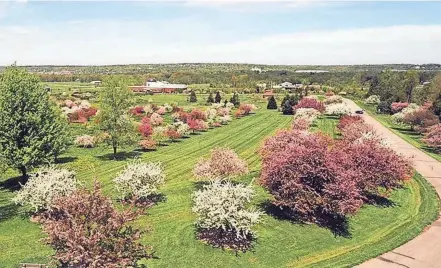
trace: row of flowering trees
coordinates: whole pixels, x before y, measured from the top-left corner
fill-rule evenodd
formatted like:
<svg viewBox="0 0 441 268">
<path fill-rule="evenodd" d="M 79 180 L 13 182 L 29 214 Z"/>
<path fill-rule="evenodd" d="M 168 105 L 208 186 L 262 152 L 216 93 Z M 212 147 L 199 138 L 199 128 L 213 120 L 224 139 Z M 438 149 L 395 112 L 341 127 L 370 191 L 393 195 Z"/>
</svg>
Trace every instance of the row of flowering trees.
<svg viewBox="0 0 441 268">
<path fill-rule="evenodd" d="M 65 100 L 61 105 L 61 110 L 63 114 L 68 120 L 71 123 L 85 123 L 89 121 L 89 119 L 97 114 L 98 110 L 94 107 L 86 100 L 73 101 L 71 100 Z"/>
<path fill-rule="evenodd" d="M 304 129 L 281 130 L 274 136 L 267 139 L 261 149 L 261 153 L 263 161 L 260 182 L 272 195 L 274 199 L 273 204 L 281 208 L 285 216 L 313 222 L 324 216 L 343 216 L 355 214 L 365 202 L 369 201 L 371 195 L 384 195 L 401 185 L 412 176 L 413 170 L 409 160 L 397 154 L 389 148 L 380 136 L 376 134 L 370 126 L 364 123 L 360 117 L 345 115 L 340 119 L 339 128 L 342 134 L 342 139 L 338 140 L 333 139 L 321 133 L 312 133 Z"/>
<path fill-rule="evenodd" d="M 138 143 L 141 148 L 147 150 L 154 149 L 168 141 L 172 142 L 196 132 L 205 131 L 212 127 L 219 127 L 223 125 L 227 125 L 232 119 L 232 110 L 235 106 L 231 103 L 222 104 L 216 103 L 204 111 L 198 108 L 193 108 L 189 110 L 178 106 L 177 103 L 166 104 L 159 106 L 150 103 L 144 106 L 137 106 L 130 108 L 130 113 L 136 118 L 141 119 L 136 124 L 136 128 L 142 139 Z M 93 147 L 99 142 L 106 141 L 105 135 L 100 135 L 95 137 L 88 135 L 82 135 L 75 138 L 75 142 L 76 146 L 89 148 Z M 257 109 L 256 106 L 249 104 L 241 104 L 234 115 L 238 118 L 248 115 Z M 164 118 L 165 114 L 169 114 L 173 121 L 172 123 L 166 124 Z"/>
<path fill-rule="evenodd" d="M 426 103 L 420 106 L 414 103 L 400 102 L 392 102 L 389 107 L 387 104 L 383 105 L 378 96 L 372 95 L 365 100 L 365 104 L 378 105 L 378 111 L 392 114 L 392 122 L 397 125 L 409 127 L 413 131 L 415 131 L 420 134 L 424 135 L 422 141 L 426 143 L 429 146 L 439 151 L 441 148 L 441 136 L 440 132 L 441 126 L 440 119 L 434 112 L 433 103 Z"/>
</svg>

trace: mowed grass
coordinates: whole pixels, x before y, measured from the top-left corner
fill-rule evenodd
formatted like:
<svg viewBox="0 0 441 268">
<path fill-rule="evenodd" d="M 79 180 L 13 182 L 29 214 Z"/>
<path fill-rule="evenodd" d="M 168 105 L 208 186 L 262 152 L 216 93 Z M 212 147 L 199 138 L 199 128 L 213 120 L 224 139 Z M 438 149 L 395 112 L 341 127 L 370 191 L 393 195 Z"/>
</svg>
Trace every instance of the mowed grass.
<svg viewBox="0 0 441 268">
<path fill-rule="evenodd" d="M 209 154 L 210 149 L 217 146 L 227 146 L 235 149 L 250 165 L 251 174 L 237 180 L 247 183 L 252 182 L 257 192 L 254 205 L 259 206 L 271 198 L 253 179 L 259 177 L 260 165 L 258 150 L 264 138 L 274 133 L 277 129 L 290 127 L 291 116 L 283 116 L 276 112 L 262 109 L 255 114 L 233 121 L 230 125 L 208 131 L 160 148 L 158 151 L 139 154 L 129 154 L 129 156 L 137 155 L 144 161 L 163 161 L 167 175 L 166 183 L 161 191 L 168 199 L 152 208 L 135 222 L 136 227 L 151 231 L 143 236 L 143 242 L 154 247 L 156 258 L 144 262 L 151 267 L 348 267 L 392 249 L 414 237 L 437 217 L 439 208 L 436 194 L 430 185 L 418 175 L 403 188 L 393 192 L 390 199 L 393 205 L 385 207 L 367 205 L 354 217 L 349 218 L 348 236 L 337 236 L 328 229 L 308 224 L 298 224 L 265 215 L 262 223 L 256 226 L 258 238 L 253 251 L 236 255 L 232 252 L 213 248 L 200 242 L 195 239 L 194 226 L 195 216 L 191 211 L 191 194 L 201 185 L 192 179 L 192 168 L 198 159 Z M 28 216 L 21 214 L 22 209 L 11 204 L 10 199 L 14 194 L 3 188 L 0 193 L 0 267 L 16 267 L 21 262 L 47 263 L 49 255 L 54 251 L 39 241 L 43 236 L 38 225 L 30 222 Z M 124 166 L 126 161 L 107 160 L 112 150 L 103 148 L 87 149 L 72 148 L 64 159 L 67 163 L 63 164 L 77 170 L 79 178 L 89 186 L 95 177 L 103 184 L 105 194 L 116 200 L 116 194 L 111 181 Z M 336 118 L 323 117 L 314 128 L 319 129 L 331 134 L 335 133 Z"/>
<path fill-rule="evenodd" d="M 365 104 L 362 100 L 354 100 L 357 104 L 365 110 L 378 121 L 386 127 L 405 140 L 409 143 L 423 151 L 435 159 L 441 162 L 441 154 L 437 153 L 431 148 L 426 145 L 422 140 L 424 136 L 416 132 L 411 130 L 410 127 L 402 126 L 397 125 L 393 123 L 391 115 L 381 114 L 376 113 L 376 106 L 370 105 Z"/>
</svg>

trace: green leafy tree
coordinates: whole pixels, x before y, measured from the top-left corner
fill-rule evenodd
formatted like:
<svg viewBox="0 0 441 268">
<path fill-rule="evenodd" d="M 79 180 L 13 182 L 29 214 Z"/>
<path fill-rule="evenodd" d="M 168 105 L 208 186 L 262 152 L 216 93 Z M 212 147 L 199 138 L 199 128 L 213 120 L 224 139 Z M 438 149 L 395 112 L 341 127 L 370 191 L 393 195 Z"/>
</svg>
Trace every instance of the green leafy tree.
<svg viewBox="0 0 441 268">
<path fill-rule="evenodd" d="M 133 124 L 130 119 L 129 109 L 132 104 L 132 100 L 133 96 L 127 85 L 126 81 L 121 77 L 113 76 L 104 81 L 104 87 L 101 92 L 101 112 L 98 119 L 100 124 L 101 129 L 108 133 L 110 137 L 109 141 L 113 149 L 114 158 L 116 157 L 117 149 L 120 145 L 128 144 L 134 142 L 132 140 L 134 128 Z"/>
<path fill-rule="evenodd" d="M 235 107 L 239 107 L 240 106 L 240 102 L 239 95 L 236 91 L 231 98 L 230 101 L 230 102 L 234 104 Z"/>
<path fill-rule="evenodd" d="M 271 96 L 268 100 L 267 109 L 277 109 L 277 104 L 275 99 L 274 96 Z"/>
<path fill-rule="evenodd" d="M 414 100 L 412 99 L 414 90 L 419 83 L 419 74 L 414 70 L 410 70 L 405 73 L 403 84 L 404 83 L 405 90 L 407 99 L 407 102 L 410 103 Z"/>
<path fill-rule="evenodd" d="M 26 183 L 28 177 L 27 174 L 29 170 L 42 164 L 54 162 L 59 155 L 66 149 L 68 144 L 67 125 L 53 104 L 51 103 L 47 92 L 40 84 L 39 78 L 23 69 L 13 66 L 7 68 L 0 78 L 0 161 L 8 166 L 20 170 L 22 177 L 22 183 Z"/>
<path fill-rule="evenodd" d="M 434 113 L 439 117 L 441 118 L 441 92 L 434 101 L 433 104 L 432 108 Z"/>
<path fill-rule="evenodd" d="M 292 115 L 294 111 L 293 110 L 293 106 L 294 106 L 299 102 L 300 98 L 297 94 L 293 94 L 295 95 L 286 95 L 282 101 L 281 104 L 282 113 L 285 115 Z"/>
<path fill-rule="evenodd" d="M 215 99 L 214 101 L 213 93 L 210 92 L 210 93 L 207 99 L 207 103 L 210 104 L 214 103 Z"/>
<path fill-rule="evenodd" d="M 190 96 L 190 97 L 189 101 L 193 103 L 197 102 L 197 99 L 195 91 L 191 91 Z"/>
<path fill-rule="evenodd" d="M 221 101 L 221 96 L 219 91 L 217 91 L 215 98 L 215 102 L 218 103 L 222 102 Z"/>
</svg>

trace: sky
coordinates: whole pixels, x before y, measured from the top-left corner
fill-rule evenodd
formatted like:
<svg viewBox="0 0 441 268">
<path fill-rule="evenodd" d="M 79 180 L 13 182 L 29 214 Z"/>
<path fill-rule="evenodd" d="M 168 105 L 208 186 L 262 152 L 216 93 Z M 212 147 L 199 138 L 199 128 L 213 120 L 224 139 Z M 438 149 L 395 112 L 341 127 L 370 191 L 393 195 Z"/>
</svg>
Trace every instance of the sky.
<svg viewBox="0 0 441 268">
<path fill-rule="evenodd" d="M 120 1 L 10 1 L 0 0 L 0 65 L 8 65 L 17 61 L 17 65 L 91 65 L 208 62 L 298 65 L 369 64 L 406 63 L 420 64 L 425 63 L 441 63 L 441 2 L 375 2 L 353 1 L 340 2 L 332 1 L 280 1 L 270 0 L 257 2 L 228 0 L 208 1 L 199 0 L 179 1 Z"/>
</svg>

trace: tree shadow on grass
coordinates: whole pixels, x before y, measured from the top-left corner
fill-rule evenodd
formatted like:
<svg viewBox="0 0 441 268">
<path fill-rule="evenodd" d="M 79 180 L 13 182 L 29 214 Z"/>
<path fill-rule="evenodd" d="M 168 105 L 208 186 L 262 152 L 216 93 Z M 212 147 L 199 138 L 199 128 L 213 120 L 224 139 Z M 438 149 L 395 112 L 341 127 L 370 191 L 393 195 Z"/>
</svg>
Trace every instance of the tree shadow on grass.
<svg viewBox="0 0 441 268">
<path fill-rule="evenodd" d="M 316 218 L 315 222 L 319 227 L 325 228 L 329 230 L 333 233 L 335 237 L 351 238 L 352 236 L 349 230 L 349 223 L 347 218 L 337 215 L 318 213 L 316 213 L 315 218 Z M 311 224 L 304 220 L 296 213 L 289 209 L 276 206 L 267 200 L 260 204 L 259 207 L 269 215 L 279 220 L 283 220 L 288 221 L 294 224 L 298 224 L 302 225 Z"/>
<path fill-rule="evenodd" d="M 96 158 L 97 158 L 104 161 L 110 160 L 123 161 L 127 160 L 131 158 L 135 158 L 141 155 L 139 151 L 132 151 L 130 152 L 119 152 L 115 155 L 112 153 L 104 154 L 106 155 L 96 156 Z"/>
<path fill-rule="evenodd" d="M 396 203 L 389 199 L 385 197 L 373 194 L 370 194 L 366 195 L 367 200 L 366 201 L 367 204 L 379 207 L 395 207 L 396 205 Z"/>
<path fill-rule="evenodd" d="M 77 157 L 60 157 L 56 159 L 56 163 L 59 164 L 63 164 L 67 163 L 72 162 L 78 159 Z"/>
<path fill-rule="evenodd" d="M 14 177 L 10 178 L 0 182 L 0 190 L 4 189 L 13 192 L 18 190 L 22 187 L 21 186 L 19 183 L 21 179 L 21 177 Z"/>
</svg>

